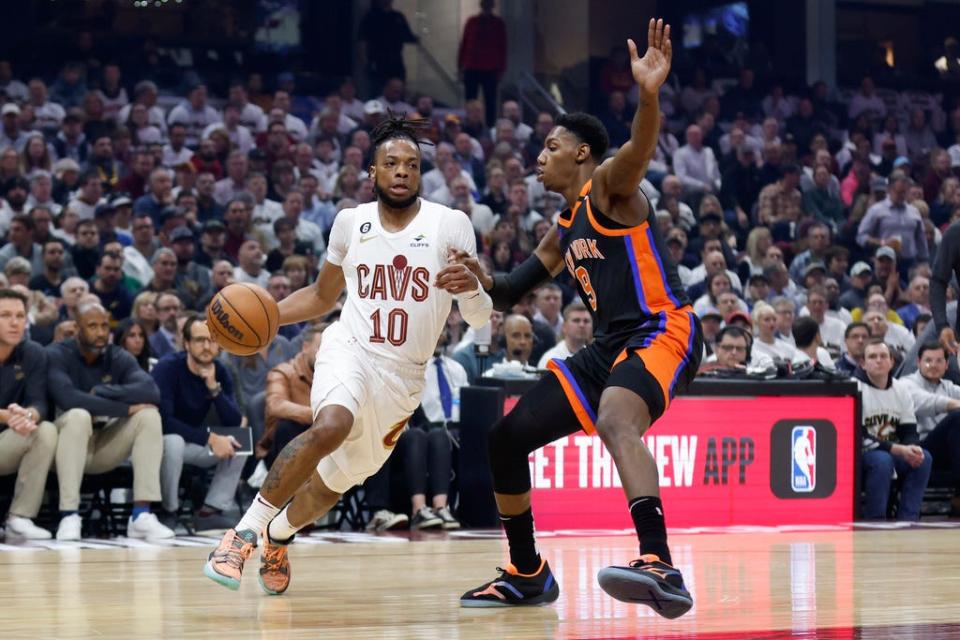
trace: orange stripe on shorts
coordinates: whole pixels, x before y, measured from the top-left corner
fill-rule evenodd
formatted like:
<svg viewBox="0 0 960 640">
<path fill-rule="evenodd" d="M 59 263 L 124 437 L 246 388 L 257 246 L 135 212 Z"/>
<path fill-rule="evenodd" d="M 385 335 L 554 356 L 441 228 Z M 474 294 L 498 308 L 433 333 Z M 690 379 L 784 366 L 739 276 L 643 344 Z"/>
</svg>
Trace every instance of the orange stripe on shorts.
<svg viewBox="0 0 960 640">
<path fill-rule="evenodd" d="M 588 434 L 593 435 L 595 432 L 595 425 L 589 413 L 582 403 L 571 382 L 564 373 L 552 360 L 547 363 L 547 368 L 555 374 L 560 383 L 565 395 L 579 422 L 583 430 Z"/>
</svg>

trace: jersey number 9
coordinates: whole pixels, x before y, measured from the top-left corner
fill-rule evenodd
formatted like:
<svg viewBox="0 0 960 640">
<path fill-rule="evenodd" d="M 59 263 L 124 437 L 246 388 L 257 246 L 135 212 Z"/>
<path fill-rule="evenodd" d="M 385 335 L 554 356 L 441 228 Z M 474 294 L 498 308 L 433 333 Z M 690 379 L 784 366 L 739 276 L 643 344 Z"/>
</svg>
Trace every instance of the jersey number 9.
<svg viewBox="0 0 960 640">
<path fill-rule="evenodd" d="M 584 292 L 587 296 L 592 310 L 595 312 L 597 311 L 597 297 L 590 280 L 589 274 L 583 266 L 578 266 L 574 272 L 581 285 Z"/>
</svg>

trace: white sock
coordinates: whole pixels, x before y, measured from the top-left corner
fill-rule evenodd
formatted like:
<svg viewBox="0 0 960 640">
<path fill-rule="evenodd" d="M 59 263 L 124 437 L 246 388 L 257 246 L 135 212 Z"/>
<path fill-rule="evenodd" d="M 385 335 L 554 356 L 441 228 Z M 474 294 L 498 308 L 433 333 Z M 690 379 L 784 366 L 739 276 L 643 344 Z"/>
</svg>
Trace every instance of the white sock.
<svg viewBox="0 0 960 640">
<path fill-rule="evenodd" d="M 296 534 L 300 528 L 291 524 L 288 518 L 288 513 L 289 507 L 285 507 L 268 525 L 268 532 L 271 540 L 279 542 L 288 540 Z"/>
<path fill-rule="evenodd" d="M 276 516 L 280 509 L 269 502 L 258 492 L 254 500 L 249 508 L 236 526 L 236 531 L 246 530 L 250 530 L 254 532 L 259 536 L 266 528 L 272 519 Z"/>
</svg>

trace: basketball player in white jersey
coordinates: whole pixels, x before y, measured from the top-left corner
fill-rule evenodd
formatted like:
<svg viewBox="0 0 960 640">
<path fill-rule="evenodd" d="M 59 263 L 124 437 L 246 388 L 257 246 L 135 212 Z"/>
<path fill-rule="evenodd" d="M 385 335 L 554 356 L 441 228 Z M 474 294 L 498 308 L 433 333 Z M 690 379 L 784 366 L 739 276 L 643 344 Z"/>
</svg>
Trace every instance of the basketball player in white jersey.
<svg viewBox="0 0 960 640">
<path fill-rule="evenodd" d="M 338 213 L 332 228 L 327 256 L 314 286 L 297 291 L 279 303 L 281 326 L 317 318 L 330 311 L 346 285 L 347 295 L 339 320 L 326 329 L 316 361 L 311 397 L 314 425 L 282 449 L 249 510 L 234 529 L 228 530 L 206 564 L 203 573 L 218 583 L 234 590 L 239 587 L 243 565 L 263 535 L 259 583 L 269 595 L 282 594 L 290 584 L 290 567 L 286 547 L 298 530 L 329 511 L 344 493 L 377 471 L 386 461 L 422 396 L 426 368 L 456 297 L 461 314 L 473 328 L 488 323 L 493 303 L 466 266 L 450 263 L 448 257 L 458 250 L 476 255 L 474 231 L 467 215 L 419 198 L 420 174 L 419 123 L 391 117 L 374 130 L 374 154 L 370 174 L 376 185 L 377 201 Z"/>
</svg>

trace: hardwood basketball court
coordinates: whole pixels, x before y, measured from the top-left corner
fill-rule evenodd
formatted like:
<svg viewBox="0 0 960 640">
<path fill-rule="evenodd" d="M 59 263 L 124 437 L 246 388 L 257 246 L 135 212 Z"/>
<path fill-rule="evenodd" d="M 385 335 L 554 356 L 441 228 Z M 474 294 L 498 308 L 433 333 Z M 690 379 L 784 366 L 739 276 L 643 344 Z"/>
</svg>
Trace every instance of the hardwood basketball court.
<svg viewBox="0 0 960 640">
<path fill-rule="evenodd" d="M 504 543 L 489 532 L 369 536 L 365 534 L 310 535 L 292 547 L 293 579 L 288 594 L 274 598 L 262 594 L 256 579 L 256 562 L 249 562 L 240 592 L 230 592 L 201 575 L 203 560 L 216 541 L 211 538 L 180 538 L 162 545 L 123 540 L 89 540 L 79 543 L 34 543 L 33 547 L 2 545 L 0 582 L 6 586 L 0 621 L 3 638 L 222 638 L 226 639 L 347 638 L 489 639 L 510 638 L 713 638 L 960 638 L 960 532 L 954 523 L 932 523 L 924 527 L 812 531 L 742 529 L 719 533 L 672 533 L 672 550 L 697 603 L 690 613 L 675 621 L 664 620 L 646 608 L 613 601 L 596 586 L 596 572 L 608 564 L 629 561 L 636 553 L 634 536 L 543 535 L 541 544 L 561 585 L 561 599 L 552 606 L 526 609 L 460 609 L 456 603 L 461 592 L 493 577 L 493 568 L 505 561 Z"/>
</svg>

